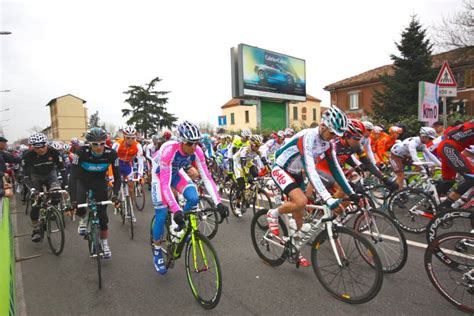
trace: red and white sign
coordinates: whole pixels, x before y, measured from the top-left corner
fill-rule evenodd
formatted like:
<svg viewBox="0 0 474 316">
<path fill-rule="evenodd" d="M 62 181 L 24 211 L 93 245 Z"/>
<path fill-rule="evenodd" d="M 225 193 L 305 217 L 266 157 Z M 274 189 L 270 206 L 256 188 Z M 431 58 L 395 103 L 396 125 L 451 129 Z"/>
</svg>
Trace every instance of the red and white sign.
<svg viewBox="0 0 474 316">
<path fill-rule="evenodd" d="M 439 87 L 439 93 L 440 97 L 455 96 L 457 95 L 457 83 L 454 76 L 452 71 L 448 63 L 446 62 L 445 61 L 441 69 L 435 82 Z"/>
</svg>

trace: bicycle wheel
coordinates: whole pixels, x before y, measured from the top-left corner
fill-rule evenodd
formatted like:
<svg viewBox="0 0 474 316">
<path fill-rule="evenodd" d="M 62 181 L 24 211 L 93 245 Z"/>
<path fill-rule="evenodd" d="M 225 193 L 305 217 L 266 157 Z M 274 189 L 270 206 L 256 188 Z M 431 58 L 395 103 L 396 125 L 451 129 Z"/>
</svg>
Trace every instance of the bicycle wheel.
<svg viewBox="0 0 474 316">
<path fill-rule="evenodd" d="M 474 228 L 474 209 L 453 209 L 445 212 L 440 213 L 431 220 L 427 226 L 426 235 L 427 243 L 430 244 L 436 237 L 447 233 L 454 232 L 471 232 Z"/>
<path fill-rule="evenodd" d="M 393 218 L 395 222 L 402 230 L 413 233 L 419 234 L 426 231 L 426 226 L 433 217 L 436 211 L 434 203 L 431 196 L 423 191 L 418 189 L 406 188 L 399 191 L 392 195 L 389 201 L 388 208 L 388 214 Z"/>
<path fill-rule="evenodd" d="M 61 218 L 61 212 L 54 207 L 50 206 L 47 212 L 46 219 L 46 234 L 49 245 L 53 253 L 58 256 L 63 251 L 65 239 L 64 228 Z"/>
<path fill-rule="evenodd" d="M 237 184 L 235 183 L 233 183 L 230 189 L 229 196 L 229 202 L 231 211 L 234 216 L 238 217 L 240 216 L 236 213 L 236 209 L 238 206 L 238 204 L 236 200 L 237 196 L 236 198 Z"/>
<path fill-rule="evenodd" d="M 138 182 L 136 184 L 135 182 L 135 187 L 134 192 L 135 190 L 135 196 L 134 203 L 136 207 L 139 211 L 143 211 L 143 210 L 145 206 L 145 198 L 146 194 L 143 183 Z"/>
<path fill-rule="evenodd" d="M 25 208 L 25 215 L 28 215 L 29 209 L 31 205 L 31 195 L 29 193 L 26 195 Z"/>
<path fill-rule="evenodd" d="M 100 240 L 100 231 L 98 225 L 97 225 L 92 224 L 91 227 L 88 237 L 89 252 L 91 257 L 96 260 L 98 272 L 98 283 L 99 289 L 102 289 L 102 283 L 101 262 L 102 248 Z"/>
<path fill-rule="evenodd" d="M 288 237 L 288 231 L 286 226 L 281 218 L 279 218 L 280 236 L 275 236 L 269 231 L 266 217 L 268 210 L 264 209 L 260 209 L 254 216 L 251 223 L 251 236 L 253 245 L 258 256 L 265 262 L 271 266 L 278 266 L 284 263 L 285 259 L 285 241 L 282 237 Z"/>
<path fill-rule="evenodd" d="M 119 210 L 122 221 L 122 225 L 125 224 L 126 215 L 128 211 L 127 204 L 125 200 L 123 199 L 122 198 Z"/>
<path fill-rule="evenodd" d="M 131 198 L 130 196 L 126 196 L 125 201 L 126 199 L 126 206 L 127 212 L 126 216 L 130 217 L 129 218 L 130 228 L 130 238 L 133 239 L 134 237 L 134 230 L 133 215 L 133 211 L 132 207 Z"/>
<path fill-rule="evenodd" d="M 352 304 L 361 304 L 369 301 L 377 295 L 381 288 L 383 280 L 383 274 L 382 263 L 373 245 L 359 234 L 348 228 L 334 226 L 333 229 L 335 249 L 332 246 L 326 229 L 318 234 L 312 244 L 311 259 L 314 271 L 318 279 L 325 289 L 329 292 L 336 298 L 344 302 Z M 337 262 L 336 252 L 341 261 L 341 265 Z M 360 255 L 362 250 L 364 251 L 364 256 Z M 368 257 L 372 259 L 370 262 L 367 261 Z"/>
<path fill-rule="evenodd" d="M 206 309 L 214 309 L 218 304 L 221 296 L 222 288 L 222 276 L 218 256 L 211 243 L 208 239 L 199 232 L 195 230 L 194 237 L 190 239 L 186 246 L 185 255 L 185 266 L 188 282 L 194 297 L 201 306 Z"/>
<path fill-rule="evenodd" d="M 212 200 L 205 196 L 201 196 L 199 200 L 199 209 L 202 211 L 197 215 L 198 225 L 198 230 L 206 237 L 211 240 L 217 233 L 218 229 L 218 216 L 215 210 L 215 206 Z"/>
<path fill-rule="evenodd" d="M 425 265 L 425 269 L 431 282 L 441 295 L 454 305 L 465 312 L 474 313 L 474 292 L 472 288 L 474 284 L 469 276 L 471 271 L 474 267 L 474 234 L 457 232 L 458 233 L 448 233 L 435 238 L 430 244 L 425 253 L 424 261 Z M 462 249 L 458 248 L 461 243 L 467 246 Z M 444 251 L 442 255 L 439 254 L 441 248 Z"/>
<path fill-rule="evenodd" d="M 254 197 L 252 202 L 253 214 L 255 215 L 258 210 L 262 209 L 266 209 L 268 210 L 273 208 L 273 205 L 269 193 L 262 189 L 259 189 L 257 194 Z"/>
<path fill-rule="evenodd" d="M 365 215 L 364 213 L 360 213 L 355 220 L 353 228 L 356 232 L 361 233 L 370 241 L 375 248 L 381 260 L 384 273 L 394 273 L 402 269 L 406 262 L 408 254 L 408 248 L 405 236 L 403 232 L 389 216 L 379 211 L 372 210 Z M 366 255 L 362 251 L 361 255 Z"/>
</svg>

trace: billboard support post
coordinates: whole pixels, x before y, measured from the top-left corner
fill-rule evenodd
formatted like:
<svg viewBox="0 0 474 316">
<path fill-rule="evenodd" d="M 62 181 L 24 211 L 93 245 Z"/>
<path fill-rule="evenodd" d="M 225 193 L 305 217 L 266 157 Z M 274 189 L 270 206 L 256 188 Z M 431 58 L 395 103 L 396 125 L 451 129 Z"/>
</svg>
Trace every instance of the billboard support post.
<svg viewBox="0 0 474 316">
<path fill-rule="evenodd" d="M 447 128 L 447 102 L 446 97 L 442 97 L 443 105 L 443 124 L 444 128 Z"/>
</svg>

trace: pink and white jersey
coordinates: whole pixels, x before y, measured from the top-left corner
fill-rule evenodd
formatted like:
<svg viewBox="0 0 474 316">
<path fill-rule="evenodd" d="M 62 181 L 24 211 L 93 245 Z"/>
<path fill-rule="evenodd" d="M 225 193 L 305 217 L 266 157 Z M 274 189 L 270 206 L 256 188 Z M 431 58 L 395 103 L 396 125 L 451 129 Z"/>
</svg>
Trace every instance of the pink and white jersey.
<svg viewBox="0 0 474 316">
<path fill-rule="evenodd" d="M 171 211 L 174 213 L 180 209 L 179 205 L 177 202 L 171 189 L 171 185 L 174 178 L 179 176 L 179 173 L 182 168 L 192 165 L 196 167 L 202 179 L 207 191 L 216 205 L 220 203 L 221 201 L 217 188 L 207 168 L 205 156 L 201 148 L 198 145 L 194 154 L 188 156 L 181 148 L 181 143 L 174 141 L 168 141 L 162 145 L 159 151 L 154 154 L 152 161 L 152 181 L 159 182 L 161 188 L 161 192 L 163 203 L 168 205 Z"/>
</svg>

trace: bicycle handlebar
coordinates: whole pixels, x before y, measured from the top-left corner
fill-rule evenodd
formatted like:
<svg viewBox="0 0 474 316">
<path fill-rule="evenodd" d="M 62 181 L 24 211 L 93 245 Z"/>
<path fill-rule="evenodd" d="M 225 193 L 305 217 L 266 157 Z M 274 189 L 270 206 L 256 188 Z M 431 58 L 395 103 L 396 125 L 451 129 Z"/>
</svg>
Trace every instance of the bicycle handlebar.
<svg viewBox="0 0 474 316">
<path fill-rule="evenodd" d="M 93 204 L 97 205 L 103 205 L 114 204 L 113 202 L 109 200 L 110 201 L 104 201 L 96 202 Z M 81 203 L 83 204 L 79 204 L 78 203 L 77 208 L 87 207 L 91 205 L 92 205 L 92 203 Z"/>
</svg>

